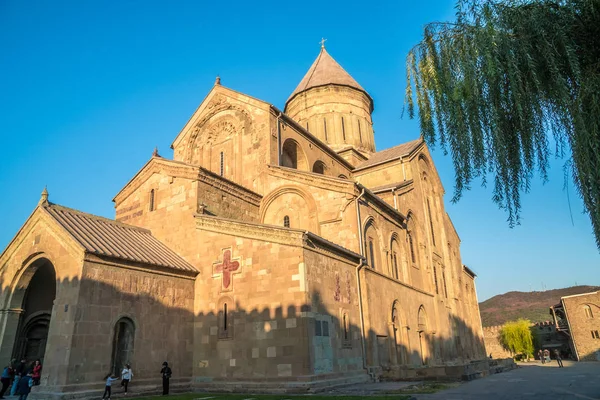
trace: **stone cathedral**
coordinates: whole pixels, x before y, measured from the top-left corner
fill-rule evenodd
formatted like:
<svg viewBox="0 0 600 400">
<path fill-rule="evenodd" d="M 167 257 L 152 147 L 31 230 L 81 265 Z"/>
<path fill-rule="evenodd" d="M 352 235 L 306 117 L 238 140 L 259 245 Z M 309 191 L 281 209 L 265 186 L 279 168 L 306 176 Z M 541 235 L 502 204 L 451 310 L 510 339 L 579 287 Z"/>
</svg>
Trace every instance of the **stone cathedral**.
<svg viewBox="0 0 600 400">
<path fill-rule="evenodd" d="M 8 363 L 12 358 L 41 359 L 44 366 L 40 386 L 34 388 L 33 398 L 83 398 L 103 387 L 103 376 L 130 362 L 135 374 L 131 391 L 151 390 L 160 384 L 159 368 L 165 359 L 173 367 L 172 387 L 184 390 L 308 391 L 380 377 L 398 379 L 444 374 L 486 358 L 473 272 L 461 262 L 459 237 L 444 207 L 444 190 L 426 145 L 421 138 L 376 152 L 372 120 L 373 98 L 323 48 L 281 110 L 271 104 L 222 86 L 219 79 L 172 143 L 173 159 L 164 158 L 156 151 L 114 198 L 115 219 L 107 219 L 53 203 L 45 189 L 36 208 L 0 256 L 0 363 Z"/>
</svg>

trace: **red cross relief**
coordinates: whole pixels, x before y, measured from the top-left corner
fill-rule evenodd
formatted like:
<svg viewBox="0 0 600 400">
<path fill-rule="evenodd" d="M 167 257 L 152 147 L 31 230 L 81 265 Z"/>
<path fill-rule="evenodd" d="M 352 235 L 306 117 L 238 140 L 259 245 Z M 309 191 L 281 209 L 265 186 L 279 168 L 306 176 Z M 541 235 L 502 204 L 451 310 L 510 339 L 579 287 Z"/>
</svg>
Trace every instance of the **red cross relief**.
<svg viewBox="0 0 600 400">
<path fill-rule="evenodd" d="M 223 250 L 223 262 L 214 266 L 215 273 L 222 273 L 222 282 L 223 288 L 227 289 L 231 284 L 232 278 L 232 274 L 240 268 L 240 263 L 237 261 L 231 261 L 231 249 Z"/>
</svg>

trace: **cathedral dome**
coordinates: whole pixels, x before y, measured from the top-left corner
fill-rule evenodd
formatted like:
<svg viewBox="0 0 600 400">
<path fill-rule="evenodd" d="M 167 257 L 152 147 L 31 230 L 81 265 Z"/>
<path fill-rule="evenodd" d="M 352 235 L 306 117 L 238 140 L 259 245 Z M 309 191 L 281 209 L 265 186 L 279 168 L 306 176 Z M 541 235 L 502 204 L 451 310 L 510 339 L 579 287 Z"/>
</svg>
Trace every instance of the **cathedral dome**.
<svg viewBox="0 0 600 400">
<path fill-rule="evenodd" d="M 289 97 L 286 103 L 289 103 L 294 97 L 300 93 L 313 88 L 332 84 L 337 85 L 345 86 L 359 90 L 363 92 L 370 98 L 368 94 L 354 78 L 344 70 L 342 66 L 333 59 L 323 46 L 317 58 L 313 63 L 299 84 Z"/>
<path fill-rule="evenodd" d="M 336 62 L 322 45 L 320 53 L 296 88 L 286 102 L 285 111 L 289 116 L 336 151 L 341 152 L 349 149 L 353 149 L 361 153 L 370 153 L 375 151 L 371 114 L 373 110 L 373 100 L 363 87 L 337 62 Z"/>
</svg>

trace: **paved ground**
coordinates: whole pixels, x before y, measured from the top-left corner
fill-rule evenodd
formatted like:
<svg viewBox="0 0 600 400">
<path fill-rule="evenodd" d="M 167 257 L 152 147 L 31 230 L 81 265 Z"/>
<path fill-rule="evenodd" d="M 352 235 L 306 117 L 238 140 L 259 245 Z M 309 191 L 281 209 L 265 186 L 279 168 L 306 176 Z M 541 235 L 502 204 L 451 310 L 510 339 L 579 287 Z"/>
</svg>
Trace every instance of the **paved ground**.
<svg viewBox="0 0 600 400">
<path fill-rule="evenodd" d="M 600 400 L 600 362 L 580 363 L 564 362 L 565 368 L 557 368 L 556 362 L 552 360 L 552 364 L 530 363 L 519 364 L 520 368 L 462 384 L 458 387 L 429 395 L 413 395 L 419 400 L 523 400 L 546 399 L 552 400 L 573 399 L 585 399 Z"/>
</svg>

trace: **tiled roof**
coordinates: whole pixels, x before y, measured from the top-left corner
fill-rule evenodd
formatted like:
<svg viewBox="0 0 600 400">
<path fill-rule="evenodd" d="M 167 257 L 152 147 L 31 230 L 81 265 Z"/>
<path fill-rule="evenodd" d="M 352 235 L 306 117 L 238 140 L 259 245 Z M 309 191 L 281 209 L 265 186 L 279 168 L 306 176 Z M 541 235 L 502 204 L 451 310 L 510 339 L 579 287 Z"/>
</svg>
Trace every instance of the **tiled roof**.
<svg viewBox="0 0 600 400">
<path fill-rule="evenodd" d="M 412 141 L 387 149 L 374 153 L 369 159 L 357 165 L 355 169 L 356 170 L 362 169 L 370 166 L 401 157 L 405 155 L 409 154 L 419 146 L 423 141 L 422 139 L 417 139 Z"/>
<path fill-rule="evenodd" d="M 299 84 L 288 99 L 288 102 L 297 94 L 311 88 L 331 84 L 337 84 L 352 87 L 367 93 L 328 53 L 323 46 L 321 52 Z"/>
<path fill-rule="evenodd" d="M 78 242 L 82 245 L 87 252 L 98 255 L 111 257 L 188 272 L 198 272 L 195 268 L 154 237 L 149 230 L 125 224 L 109 219 L 85 213 L 48 202 L 43 208 Z"/>
</svg>

